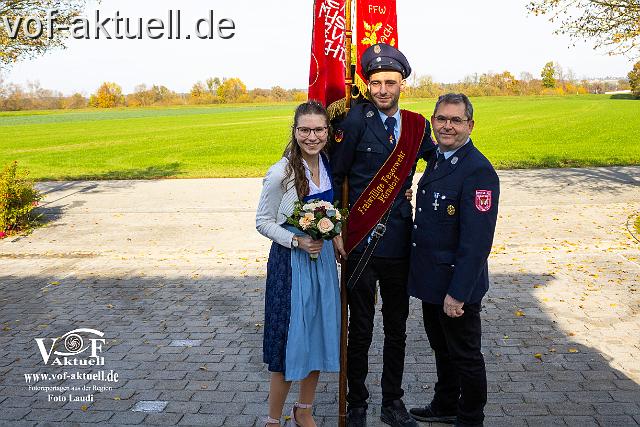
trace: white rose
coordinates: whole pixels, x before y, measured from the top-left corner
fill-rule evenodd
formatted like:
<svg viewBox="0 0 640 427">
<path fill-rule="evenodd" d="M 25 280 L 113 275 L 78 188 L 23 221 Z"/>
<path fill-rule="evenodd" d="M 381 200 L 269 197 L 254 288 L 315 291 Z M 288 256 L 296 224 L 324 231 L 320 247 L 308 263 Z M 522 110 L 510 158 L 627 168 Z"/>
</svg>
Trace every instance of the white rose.
<svg viewBox="0 0 640 427">
<path fill-rule="evenodd" d="M 333 230 L 334 226 L 333 222 L 330 219 L 326 218 L 322 218 L 318 223 L 317 228 L 318 226 L 318 230 L 322 233 L 327 233 Z"/>
</svg>

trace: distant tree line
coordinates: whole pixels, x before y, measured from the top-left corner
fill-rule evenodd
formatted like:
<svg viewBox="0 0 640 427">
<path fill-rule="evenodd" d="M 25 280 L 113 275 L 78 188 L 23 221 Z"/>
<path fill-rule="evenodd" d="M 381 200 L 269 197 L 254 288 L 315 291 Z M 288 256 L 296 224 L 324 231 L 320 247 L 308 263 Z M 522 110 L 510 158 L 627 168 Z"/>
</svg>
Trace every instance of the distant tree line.
<svg viewBox="0 0 640 427">
<path fill-rule="evenodd" d="M 189 93 L 178 93 L 162 85 L 147 86 L 143 84 L 137 85 L 131 94 L 123 94 L 121 86 L 113 82 L 104 82 L 89 98 L 79 92 L 66 97 L 60 92 L 42 88 L 38 82 L 29 82 L 26 87 L 13 83 L 5 84 L 0 77 L 0 110 L 7 111 L 45 109 L 76 109 L 92 107 L 97 108 L 132 107 L 240 103 L 259 103 L 292 101 L 299 102 L 306 100 L 306 91 L 298 89 L 287 89 L 277 86 L 267 89 L 257 89 L 247 90 L 246 85 L 238 78 L 221 78 L 216 77 L 195 83 Z"/>
<path fill-rule="evenodd" d="M 462 92 L 474 97 L 483 96 L 514 96 L 537 95 L 555 95 L 600 94 L 607 92 L 630 90 L 631 72 L 628 79 L 610 81 L 600 80 L 578 80 L 572 70 L 565 71 L 558 63 L 548 62 L 537 77 L 528 72 L 523 72 L 517 79 L 511 72 L 493 73 L 475 74 L 467 76 L 461 81 L 457 83 L 447 84 L 433 82 L 432 78 L 428 76 L 418 77 L 408 88 L 407 95 L 414 97 L 435 97 L 448 92 Z"/>
<path fill-rule="evenodd" d="M 276 85 L 270 89 L 257 89 L 247 90 L 246 86 L 239 78 L 221 79 L 216 77 L 214 78 L 209 78 L 204 82 L 199 81 L 193 85 L 188 97 L 191 104 L 243 103 L 256 102 L 281 102 L 292 101 L 301 102 L 306 100 L 307 95 L 305 90 L 295 89 L 288 90 Z"/>
<path fill-rule="evenodd" d="M 133 92 L 125 95 L 119 85 L 113 82 L 105 82 L 88 98 L 82 94 L 78 93 L 66 97 L 62 93 L 42 88 L 38 82 L 28 83 L 26 87 L 15 84 L 5 84 L 0 77 L 0 110 L 7 111 L 41 109 L 61 109 L 135 107 L 181 105 L 196 105 L 242 103 L 299 102 L 306 100 L 307 92 L 299 89 L 287 89 L 277 86 L 267 89 L 257 89 L 247 90 L 246 85 L 238 78 L 226 78 L 212 77 L 202 81 L 195 82 L 189 93 L 178 93 L 162 85 L 147 86 L 143 84 L 136 86 Z M 475 74 L 466 77 L 458 83 L 445 84 L 434 82 L 430 76 L 416 77 L 410 83 L 405 94 L 410 97 L 431 98 L 450 91 L 463 92 L 473 97 L 486 96 L 565 95 L 585 94 L 590 93 L 600 94 L 611 91 L 630 90 L 640 98 L 640 62 L 636 64 L 626 79 L 615 81 L 596 81 L 578 80 L 570 69 L 565 71 L 558 63 L 548 62 L 537 77 L 527 72 L 521 73 L 517 79 L 511 72 Z"/>
</svg>

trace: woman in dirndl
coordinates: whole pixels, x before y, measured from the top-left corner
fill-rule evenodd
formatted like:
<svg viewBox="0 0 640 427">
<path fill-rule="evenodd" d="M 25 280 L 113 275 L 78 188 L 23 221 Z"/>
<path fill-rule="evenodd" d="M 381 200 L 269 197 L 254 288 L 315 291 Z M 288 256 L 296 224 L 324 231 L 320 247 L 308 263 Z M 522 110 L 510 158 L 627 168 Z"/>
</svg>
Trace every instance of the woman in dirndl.
<svg viewBox="0 0 640 427">
<path fill-rule="evenodd" d="M 330 167 L 325 152 L 329 131 L 329 120 L 325 108 L 316 101 L 309 101 L 298 106 L 295 113 L 291 139 L 284 152 L 283 158 L 271 167 L 265 176 L 256 218 L 256 228 L 263 235 L 273 241 L 267 266 L 263 352 L 263 358 L 271 374 L 269 397 L 269 412 L 264 425 L 270 427 L 279 426 L 284 406 L 292 381 L 300 381 L 299 396 L 290 413 L 292 426 L 315 427 L 312 408 L 320 372 L 339 372 L 340 295 L 334 247 L 344 255 L 340 236 L 332 241 L 314 240 L 286 222 L 286 218 L 292 215 L 295 202 L 319 199 L 333 203 L 333 190 Z M 319 257 L 313 262 L 311 255 Z"/>
</svg>

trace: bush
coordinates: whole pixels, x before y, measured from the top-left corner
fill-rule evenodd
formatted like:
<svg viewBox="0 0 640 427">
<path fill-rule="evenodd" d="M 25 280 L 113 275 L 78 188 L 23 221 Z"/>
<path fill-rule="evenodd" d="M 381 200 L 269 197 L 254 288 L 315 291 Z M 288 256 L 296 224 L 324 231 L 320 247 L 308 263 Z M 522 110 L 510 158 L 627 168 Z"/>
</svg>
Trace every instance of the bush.
<svg viewBox="0 0 640 427">
<path fill-rule="evenodd" d="M 77 109 L 86 108 L 88 105 L 88 101 L 80 93 L 76 93 L 69 97 L 64 99 L 62 107 L 66 109 Z"/>
<path fill-rule="evenodd" d="M 13 234 L 27 230 L 36 224 L 38 218 L 34 216 L 34 210 L 43 196 L 33 187 L 33 182 L 27 179 L 28 172 L 23 172 L 18 170 L 18 166 L 16 160 L 4 168 L 0 177 L 0 238 Z"/>
<path fill-rule="evenodd" d="M 296 102 L 303 103 L 301 102 L 306 102 L 308 98 L 308 94 L 305 92 L 300 91 L 296 91 L 293 96 L 293 100 Z"/>
</svg>

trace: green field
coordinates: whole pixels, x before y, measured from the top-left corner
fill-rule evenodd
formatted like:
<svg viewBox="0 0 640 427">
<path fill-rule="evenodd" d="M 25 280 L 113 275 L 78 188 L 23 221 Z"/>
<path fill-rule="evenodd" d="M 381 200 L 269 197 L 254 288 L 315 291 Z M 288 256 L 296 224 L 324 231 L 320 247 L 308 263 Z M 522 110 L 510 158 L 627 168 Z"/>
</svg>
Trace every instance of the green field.
<svg viewBox="0 0 640 427">
<path fill-rule="evenodd" d="M 39 180 L 62 179 L 141 179 L 165 177 L 189 178 L 202 177 L 241 177 L 262 176 L 270 165 L 279 159 L 287 141 L 295 104 L 168 107 L 103 110 L 17 112 L 0 113 L 0 165 L 18 159 L 20 166 L 30 169 L 31 177 Z M 572 167 L 640 164 L 640 101 L 610 98 L 607 94 L 558 97 L 480 97 L 474 99 L 476 127 L 472 135 L 475 143 L 498 168 Z M 401 106 L 431 116 L 435 99 L 402 99 Z"/>
</svg>

